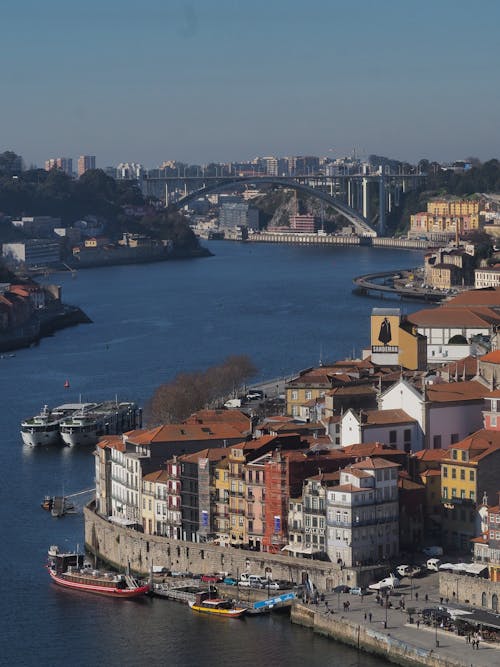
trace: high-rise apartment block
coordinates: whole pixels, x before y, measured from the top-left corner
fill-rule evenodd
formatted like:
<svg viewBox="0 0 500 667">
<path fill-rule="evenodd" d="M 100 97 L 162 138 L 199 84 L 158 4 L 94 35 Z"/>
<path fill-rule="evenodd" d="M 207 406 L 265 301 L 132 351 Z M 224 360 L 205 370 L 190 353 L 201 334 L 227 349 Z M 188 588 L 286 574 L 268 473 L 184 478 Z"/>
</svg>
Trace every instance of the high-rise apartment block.
<svg viewBox="0 0 500 667">
<path fill-rule="evenodd" d="M 72 158 L 64 157 L 58 157 L 56 158 L 51 158 L 45 161 L 45 170 L 49 171 L 53 169 L 58 169 L 71 176 L 72 174 Z"/>
<path fill-rule="evenodd" d="M 83 155 L 78 158 L 78 166 L 77 173 L 79 178 L 83 173 L 89 170 L 96 168 L 96 160 L 95 156 L 87 155 Z"/>
</svg>

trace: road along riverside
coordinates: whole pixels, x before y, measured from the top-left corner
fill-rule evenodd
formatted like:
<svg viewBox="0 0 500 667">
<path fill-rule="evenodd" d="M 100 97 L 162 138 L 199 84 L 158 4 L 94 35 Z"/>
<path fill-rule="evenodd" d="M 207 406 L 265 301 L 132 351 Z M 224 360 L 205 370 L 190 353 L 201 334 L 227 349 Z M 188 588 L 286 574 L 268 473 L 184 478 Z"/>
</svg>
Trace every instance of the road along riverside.
<svg viewBox="0 0 500 667">
<path fill-rule="evenodd" d="M 329 562 L 298 559 L 292 557 L 245 550 L 208 543 L 189 542 L 145 534 L 130 528 L 114 524 L 94 512 L 94 504 L 90 503 L 84 510 L 85 534 L 85 545 L 87 550 L 116 569 L 123 570 L 130 566 L 131 570 L 137 574 L 147 576 L 153 566 L 161 566 L 169 570 L 207 574 L 218 572 L 242 573 L 246 571 L 275 579 L 281 579 L 302 584 L 306 579 L 320 591 L 331 590 L 340 583 L 350 586 L 365 586 L 376 578 L 380 578 L 388 566 L 380 566 L 373 568 L 348 568 Z"/>
</svg>

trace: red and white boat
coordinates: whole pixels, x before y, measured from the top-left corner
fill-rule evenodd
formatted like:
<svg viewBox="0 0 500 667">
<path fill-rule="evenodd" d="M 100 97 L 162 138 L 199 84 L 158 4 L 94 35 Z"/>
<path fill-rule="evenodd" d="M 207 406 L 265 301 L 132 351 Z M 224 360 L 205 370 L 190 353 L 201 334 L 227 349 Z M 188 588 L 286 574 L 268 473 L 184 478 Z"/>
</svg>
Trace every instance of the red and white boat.
<svg viewBox="0 0 500 667">
<path fill-rule="evenodd" d="M 84 564 L 84 555 L 75 552 L 62 554 L 57 546 L 51 546 L 48 552 L 48 571 L 53 581 L 59 585 L 76 590 L 112 597 L 127 599 L 139 597 L 149 592 L 149 584 L 141 585 L 131 576 L 92 569 Z"/>
</svg>

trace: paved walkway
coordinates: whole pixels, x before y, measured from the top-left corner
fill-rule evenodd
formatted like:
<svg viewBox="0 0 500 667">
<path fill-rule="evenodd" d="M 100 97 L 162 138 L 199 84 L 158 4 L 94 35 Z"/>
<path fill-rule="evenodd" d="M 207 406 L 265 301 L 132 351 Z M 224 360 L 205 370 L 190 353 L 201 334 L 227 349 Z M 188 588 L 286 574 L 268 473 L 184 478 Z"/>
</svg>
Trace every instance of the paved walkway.
<svg viewBox="0 0 500 667">
<path fill-rule="evenodd" d="M 500 666 L 500 645 L 482 641 L 480 643 L 479 650 L 473 649 L 471 644 L 467 643 L 465 637 L 444 630 L 423 625 L 409 624 L 407 612 L 395 608 L 399 602 L 400 596 L 391 596 L 390 600 L 394 607 L 387 610 L 375 602 L 375 593 L 363 597 L 344 594 L 327 593 L 325 601 L 312 606 L 321 613 L 328 613 L 333 610 L 332 620 L 337 614 L 353 622 L 372 627 L 379 632 L 387 634 L 396 639 L 443 656 L 459 664 L 475 667 L 487 667 Z M 398 590 L 405 595 L 406 608 L 413 607 L 419 609 L 438 606 L 440 602 L 436 576 L 413 581 L 413 589 L 410 593 L 409 586 Z M 350 605 L 349 611 L 344 611 L 343 604 L 349 600 Z M 369 622 L 369 613 L 373 614 Z M 387 618 L 387 629 L 384 626 Z"/>
</svg>

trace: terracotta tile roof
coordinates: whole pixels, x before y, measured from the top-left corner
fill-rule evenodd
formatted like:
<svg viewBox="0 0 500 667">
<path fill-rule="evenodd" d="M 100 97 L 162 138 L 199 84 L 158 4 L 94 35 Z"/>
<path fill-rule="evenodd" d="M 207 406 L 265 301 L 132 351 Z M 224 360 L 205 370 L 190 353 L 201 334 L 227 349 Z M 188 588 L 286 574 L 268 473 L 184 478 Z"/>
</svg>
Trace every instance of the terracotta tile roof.
<svg viewBox="0 0 500 667">
<path fill-rule="evenodd" d="M 399 467 L 400 464 L 389 461 L 378 457 L 368 458 L 362 461 L 355 463 L 350 466 L 351 468 L 360 469 L 373 469 L 390 468 L 394 468 Z"/>
<path fill-rule="evenodd" d="M 429 469 L 424 472 L 420 474 L 420 477 L 437 477 L 437 476 L 441 477 L 441 471 L 439 470 Z"/>
<path fill-rule="evenodd" d="M 363 410 L 361 414 L 362 423 L 368 425 L 387 425 L 413 423 L 417 421 L 412 418 L 402 409 L 388 409 L 386 410 Z"/>
<path fill-rule="evenodd" d="M 143 481 L 158 482 L 167 482 L 169 479 L 168 471 L 164 470 L 158 470 L 148 474 L 143 477 Z"/>
<path fill-rule="evenodd" d="M 184 454 L 178 457 L 178 460 L 181 461 L 195 463 L 200 459 L 206 458 L 210 461 L 220 461 L 225 458 L 229 455 L 229 448 L 206 448 L 197 452 L 188 454 Z"/>
<path fill-rule="evenodd" d="M 356 487 L 350 484 L 346 484 L 342 485 L 336 486 L 334 490 L 337 491 L 353 493 L 366 492 L 368 488 L 362 488 Z"/>
<path fill-rule="evenodd" d="M 491 454 L 500 450 L 500 431 L 490 431 L 485 429 L 481 429 L 459 442 L 452 445 L 448 451 L 446 456 L 442 462 L 449 461 L 457 464 L 466 463 L 474 463 L 483 459 Z M 453 460 L 453 450 L 469 451 L 469 461 L 465 462 Z"/>
<path fill-rule="evenodd" d="M 500 323 L 500 315 L 488 308 L 451 308 L 443 306 L 433 309 L 425 309 L 408 315 L 408 320 L 417 326 L 426 327 L 448 327 L 452 326 L 467 327 L 489 328 L 493 324 Z"/>
<path fill-rule="evenodd" d="M 500 350 L 496 350 L 488 353 L 481 357 L 480 356 L 480 361 L 483 362 L 491 363 L 496 364 L 500 364 Z"/>
<path fill-rule="evenodd" d="M 186 424 L 201 424 L 209 426 L 213 424 L 228 424 L 238 429 L 243 435 L 251 431 L 251 421 L 249 417 L 241 411 L 237 410 L 216 409 L 212 410 L 207 409 L 198 411 L 194 413 L 183 422 Z"/>
<path fill-rule="evenodd" d="M 466 377 L 473 378 L 476 374 L 478 365 L 477 358 L 469 355 L 469 356 L 451 363 L 441 366 L 439 370 L 443 373 L 447 373 L 450 377 L 456 374 L 458 377 L 462 377 L 465 369 Z"/>
<path fill-rule="evenodd" d="M 373 442 L 369 443 L 361 443 L 343 447 L 341 451 L 342 451 L 349 456 L 366 457 L 384 453 L 385 454 L 406 456 L 406 453 L 395 448 L 387 446 L 379 442 Z"/>
<path fill-rule="evenodd" d="M 377 392 L 376 388 L 372 385 L 366 384 L 356 384 L 352 383 L 345 386 L 337 387 L 325 393 L 330 396 L 340 396 L 363 395 L 375 395 Z"/>
<path fill-rule="evenodd" d="M 440 461 L 448 454 L 448 450 L 444 449 L 425 449 L 420 451 L 413 454 L 413 457 L 421 461 Z"/>
<path fill-rule="evenodd" d="M 482 400 L 491 390 L 479 381 L 471 380 L 472 381 L 431 384 L 427 386 L 427 397 L 430 402 L 439 403 L 447 403 Z"/>
<path fill-rule="evenodd" d="M 97 446 L 102 449 L 108 448 L 117 450 L 118 451 L 125 451 L 126 445 L 121 435 L 111 436 L 101 437 L 98 442 Z"/>
<path fill-rule="evenodd" d="M 366 478 L 370 478 L 373 476 L 372 475 L 364 470 L 360 470 L 356 469 L 351 466 L 348 467 L 342 470 L 342 472 L 347 473 L 355 477 L 361 479 Z"/>
<path fill-rule="evenodd" d="M 190 424 L 174 424 L 162 425 L 152 429 L 146 430 L 137 430 L 126 433 L 127 439 L 134 444 L 148 444 L 199 440 L 201 441 L 221 439 L 233 439 L 242 437 L 240 430 L 232 425 L 223 423 L 217 424 L 213 423 L 209 425 L 188 423 Z"/>
<path fill-rule="evenodd" d="M 446 307 L 477 306 L 500 307 L 500 288 L 484 288 L 486 289 L 470 290 L 461 293 L 451 299 L 447 302 Z"/>
<path fill-rule="evenodd" d="M 486 398 L 488 399 L 493 398 L 500 398 L 500 389 L 496 389 L 487 394 Z"/>
<path fill-rule="evenodd" d="M 412 491 L 421 490 L 425 490 L 425 485 L 417 483 L 410 479 L 400 476 L 398 479 L 398 488 L 404 490 Z"/>
<path fill-rule="evenodd" d="M 320 473 L 316 475 L 308 477 L 306 480 L 320 481 L 325 483 L 332 482 L 338 482 L 340 479 L 340 472 L 338 469 L 337 471 L 324 473 Z"/>
</svg>

